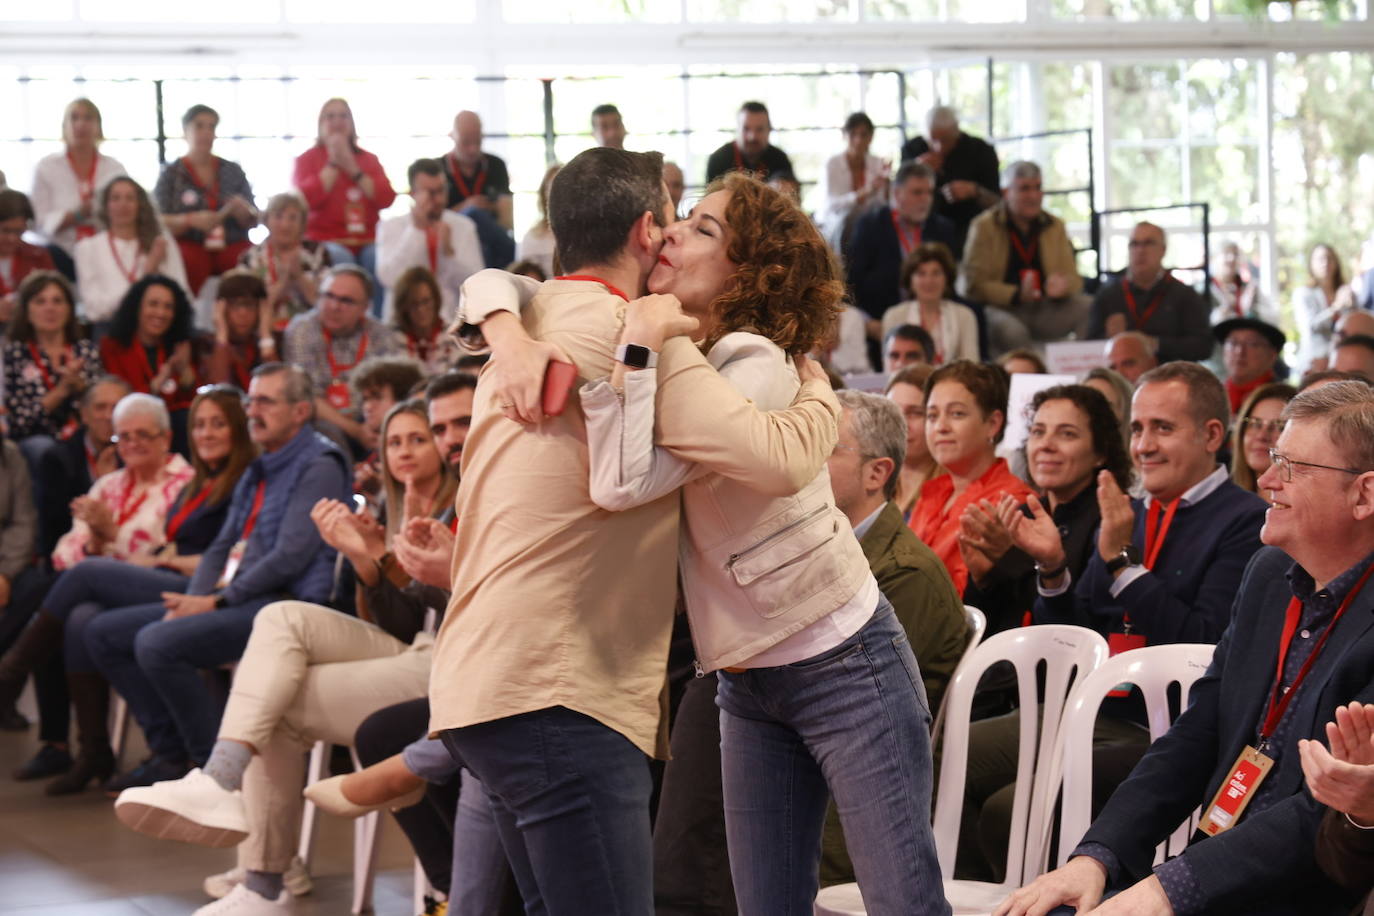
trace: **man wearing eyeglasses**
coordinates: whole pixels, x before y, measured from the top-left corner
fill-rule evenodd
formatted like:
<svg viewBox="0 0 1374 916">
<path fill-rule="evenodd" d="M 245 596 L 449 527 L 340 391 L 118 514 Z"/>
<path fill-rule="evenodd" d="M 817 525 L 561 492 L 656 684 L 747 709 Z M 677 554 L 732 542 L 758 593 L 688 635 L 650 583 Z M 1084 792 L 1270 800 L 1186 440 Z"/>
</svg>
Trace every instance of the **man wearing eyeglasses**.
<svg viewBox="0 0 1374 916">
<path fill-rule="evenodd" d="M 1150 339 L 1160 362 L 1184 359 L 1201 360 L 1211 355 L 1212 343 L 1208 333 L 1209 321 L 1207 305 L 1199 294 L 1189 286 L 1174 279 L 1163 266 L 1167 248 L 1165 229 L 1148 222 L 1139 222 L 1130 235 L 1128 267 L 1116 281 L 1105 286 L 1096 296 L 1091 307 L 1087 337 L 1091 339 L 1113 338 L 1125 332 L 1140 332 Z"/>
<path fill-rule="evenodd" d="M 321 285 L 319 298 L 315 308 L 294 318 L 285 332 L 283 361 L 300 367 L 308 374 L 316 392 L 315 411 L 317 424 L 333 426 L 348 438 L 359 458 L 376 449 L 376 434 L 361 423 L 348 381 L 351 371 L 367 357 L 399 355 L 401 351 L 394 331 L 367 315 L 372 293 L 372 278 L 356 265 L 341 265 L 330 269 Z"/>
<path fill-rule="evenodd" d="M 1261 320 L 1242 317 L 1225 321 L 1212 328 L 1213 337 L 1222 345 L 1222 358 L 1226 373 L 1225 385 L 1232 416 L 1238 412 L 1246 397 L 1258 387 L 1276 379 L 1276 365 L 1286 338 L 1281 330 Z"/>
<path fill-rule="evenodd" d="M 1272 464 L 1257 483 L 1270 498 L 1260 539 L 1267 545 L 1251 559 L 1232 605 L 1231 619 L 1205 676 L 1191 687 L 1188 709 L 1153 746 L 1101 812 L 1067 863 L 1012 895 L 996 912 L 997 916 L 1047 913 L 1063 903 L 1102 916 L 1145 914 L 1245 913 L 1266 916 L 1332 916 L 1349 912 L 1352 901 L 1317 871 L 1313 844 L 1325 810 L 1303 787 L 1299 740 L 1325 742 L 1325 725 L 1347 701 L 1374 701 L 1374 589 L 1367 584 L 1374 561 L 1374 392 L 1360 382 L 1336 381 L 1302 392 L 1286 406 Z M 1154 867 L 1156 845 L 1201 804 L 1200 830 L 1181 855 Z M 1097 908 L 1105 889 L 1121 891 Z"/>
</svg>

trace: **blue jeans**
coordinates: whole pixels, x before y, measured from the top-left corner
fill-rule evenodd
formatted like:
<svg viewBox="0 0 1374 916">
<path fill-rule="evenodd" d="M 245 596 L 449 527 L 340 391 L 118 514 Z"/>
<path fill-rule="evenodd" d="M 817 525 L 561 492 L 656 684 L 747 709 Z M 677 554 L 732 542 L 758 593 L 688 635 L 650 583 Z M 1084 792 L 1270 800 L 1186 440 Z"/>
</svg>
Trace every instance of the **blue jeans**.
<svg viewBox="0 0 1374 916">
<path fill-rule="evenodd" d="M 160 756 L 173 761 L 188 759 L 200 765 L 206 761 L 216 739 L 221 710 L 198 672 L 239 660 L 249 638 L 256 612 L 279 597 L 267 596 L 246 603 L 164 622 L 165 607 L 159 602 L 125 607 L 103 613 L 86 628 L 86 644 L 94 663 L 125 699 L 145 733 L 150 749 Z"/>
<path fill-rule="evenodd" d="M 167 570 L 142 568 L 126 562 L 103 557 L 90 557 L 62 572 L 45 597 L 43 607 L 49 614 L 65 622 L 64 637 L 64 656 L 68 672 L 93 672 L 97 669 L 86 645 L 85 631 L 95 616 L 107 610 L 137 604 L 159 603 L 163 591 L 184 592 L 189 580 L 186 576 Z"/>
<path fill-rule="evenodd" d="M 653 912 L 649 801 L 652 781 L 646 756 L 623 736 L 590 717 L 563 707 L 553 707 L 444 732 L 444 742 L 486 786 L 500 837 L 529 914 L 561 916 L 647 916 Z"/>
<path fill-rule="evenodd" d="M 485 265 L 490 268 L 506 269 L 515 259 L 516 245 L 510 233 L 491 212 L 480 207 L 472 206 L 460 212 L 475 223 Z"/>
<path fill-rule="evenodd" d="M 331 265 L 354 264 L 363 268 L 372 278 L 373 293 L 371 311 L 374 318 L 381 318 L 385 292 L 377 276 L 376 269 L 376 245 L 372 244 L 364 246 L 356 256 L 349 247 L 337 242 L 323 242 L 323 246 L 330 256 Z"/>
<path fill-rule="evenodd" d="M 811 914 L 817 889 L 821 834 L 829 794 L 833 793 L 867 912 L 873 916 L 949 914 L 931 828 L 932 765 L 929 709 L 915 657 L 888 601 L 881 599 L 873 618 L 845 642 L 812 658 L 791 665 L 718 673 L 718 704 L 721 709 L 721 750 L 726 826 L 732 875 L 740 913 Z"/>
</svg>

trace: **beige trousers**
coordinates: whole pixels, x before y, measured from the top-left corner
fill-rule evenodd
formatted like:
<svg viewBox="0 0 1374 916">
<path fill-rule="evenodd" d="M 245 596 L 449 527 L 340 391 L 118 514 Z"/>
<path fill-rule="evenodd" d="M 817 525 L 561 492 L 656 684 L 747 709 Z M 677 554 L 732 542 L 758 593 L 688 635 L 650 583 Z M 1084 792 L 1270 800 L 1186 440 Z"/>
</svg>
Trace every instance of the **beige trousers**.
<svg viewBox="0 0 1374 916">
<path fill-rule="evenodd" d="M 433 638 L 423 633 L 409 646 L 374 625 L 319 605 L 285 600 L 261 609 L 238 667 L 218 737 L 248 743 L 258 752 L 245 774 L 243 789 L 251 834 L 239 850 L 239 863 L 249 869 L 283 873 L 296 851 L 300 830 L 306 751 L 317 740 L 351 746 L 357 726 L 372 713 L 391 705 L 426 696 Z"/>
</svg>

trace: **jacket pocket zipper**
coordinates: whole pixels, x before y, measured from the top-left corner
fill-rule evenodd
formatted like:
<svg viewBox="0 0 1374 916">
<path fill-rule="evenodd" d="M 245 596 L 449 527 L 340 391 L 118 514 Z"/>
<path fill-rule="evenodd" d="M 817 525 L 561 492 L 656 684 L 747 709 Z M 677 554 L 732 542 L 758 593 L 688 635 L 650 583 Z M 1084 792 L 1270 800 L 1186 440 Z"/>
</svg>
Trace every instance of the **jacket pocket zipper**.
<svg viewBox="0 0 1374 916">
<path fill-rule="evenodd" d="M 817 507 L 794 521 L 773 532 L 764 538 L 742 551 L 729 556 L 725 564 L 725 569 L 731 572 L 737 562 L 760 550 L 773 541 L 812 520 L 829 510 L 827 504 Z"/>
</svg>

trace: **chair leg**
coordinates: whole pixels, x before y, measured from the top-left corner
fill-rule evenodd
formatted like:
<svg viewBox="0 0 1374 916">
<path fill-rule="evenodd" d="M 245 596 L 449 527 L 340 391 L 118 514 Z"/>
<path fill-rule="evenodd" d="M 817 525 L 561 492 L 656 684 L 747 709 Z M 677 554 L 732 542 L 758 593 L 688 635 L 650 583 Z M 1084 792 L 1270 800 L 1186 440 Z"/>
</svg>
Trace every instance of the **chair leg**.
<svg viewBox="0 0 1374 916">
<path fill-rule="evenodd" d="M 417 855 L 413 864 L 413 910 L 417 913 L 423 913 L 425 909 L 425 898 L 435 896 L 436 892 L 430 883 Z"/>
<path fill-rule="evenodd" d="M 318 810 L 314 803 L 308 799 L 304 802 L 298 854 L 308 874 L 311 868 L 315 831 L 318 819 Z M 324 778 L 329 752 L 329 743 L 318 740 L 311 749 L 306 778 L 307 786 Z"/>
<path fill-rule="evenodd" d="M 373 812 L 355 820 L 354 827 L 354 869 L 352 914 L 360 914 L 371 910 L 379 844 L 380 818 L 381 812 Z M 350 749 L 355 768 L 363 769 L 355 749 Z"/>
</svg>

